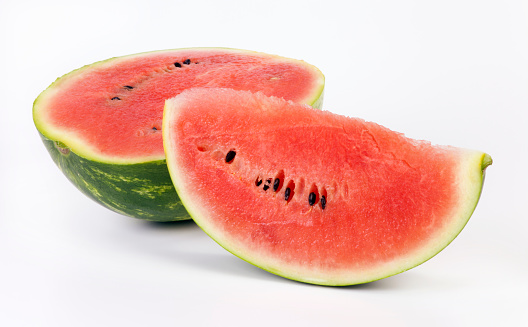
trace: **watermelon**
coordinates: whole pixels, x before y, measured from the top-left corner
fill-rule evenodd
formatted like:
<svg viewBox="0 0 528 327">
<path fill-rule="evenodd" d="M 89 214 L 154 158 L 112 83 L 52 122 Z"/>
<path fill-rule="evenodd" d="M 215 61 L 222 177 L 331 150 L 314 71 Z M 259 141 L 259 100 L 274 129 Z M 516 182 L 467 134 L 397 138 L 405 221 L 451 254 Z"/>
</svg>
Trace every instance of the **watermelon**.
<svg viewBox="0 0 528 327">
<path fill-rule="evenodd" d="M 199 88 L 187 90 L 166 102 L 163 123 L 164 144 L 170 175 L 183 203 L 197 224 L 218 243 L 233 254 L 267 271 L 293 280 L 322 285 L 348 285 L 370 282 L 402 272 L 421 264 L 441 251 L 460 233 L 475 209 L 481 193 L 485 168 L 492 163 L 490 156 L 482 152 L 447 146 L 437 146 L 425 141 L 414 140 L 372 122 L 341 116 L 256 92 Z"/>
<path fill-rule="evenodd" d="M 243 50 L 212 48 L 191 48 L 150 52 L 109 59 L 83 67 L 61 77 L 37 97 L 33 107 L 34 122 L 47 149 L 55 162 L 69 179 L 82 191 L 93 199 L 116 212 L 133 217 L 157 221 L 181 220 L 189 218 L 176 193 L 166 166 L 161 132 L 164 101 L 191 87 L 226 87 L 241 90 L 251 90 L 318 107 L 322 106 L 324 83 L 324 76 L 317 68 L 302 61 L 261 53 Z"/>
</svg>

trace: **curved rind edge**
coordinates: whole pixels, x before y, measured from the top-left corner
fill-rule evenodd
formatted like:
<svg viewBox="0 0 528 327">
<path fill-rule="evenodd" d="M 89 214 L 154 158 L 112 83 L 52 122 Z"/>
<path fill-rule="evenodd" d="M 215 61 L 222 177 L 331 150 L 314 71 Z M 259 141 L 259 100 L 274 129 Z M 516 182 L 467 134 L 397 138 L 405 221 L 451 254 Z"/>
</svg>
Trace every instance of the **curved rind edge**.
<svg viewBox="0 0 528 327">
<path fill-rule="evenodd" d="M 479 201 L 483 187 L 485 168 L 493 162 L 488 154 L 476 151 L 458 149 L 467 154 L 466 160 L 463 160 L 459 172 L 462 181 L 459 193 L 461 197 L 465 197 L 459 210 L 453 214 L 453 226 L 445 229 L 441 235 L 436 238 L 432 239 L 430 247 L 424 247 L 417 253 L 409 254 L 410 260 L 401 260 L 401 264 L 396 264 L 393 269 L 383 268 L 384 273 L 373 274 L 372 278 L 364 278 L 358 281 L 334 280 L 323 281 L 325 282 L 298 279 L 293 276 L 282 276 L 287 278 L 302 282 L 330 286 L 347 286 L 372 282 L 396 275 L 414 268 L 428 261 L 438 254 L 454 241 L 468 223 Z"/>
<path fill-rule="evenodd" d="M 53 160 L 70 181 L 87 196 L 106 207 L 118 213 L 137 218 L 155 221 L 173 221 L 191 219 L 179 200 L 167 170 L 164 157 L 150 157 L 139 160 L 135 158 L 123 159 L 94 155 L 95 151 L 73 134 L 52 132 L 46 125 L 37 108 L 55 91 L 57 86 L 82 73 L 88 68 L 113 63 L 114 61 L 154 53 L 189 50 L 194 51 L 209 51 L 217 49 L 228 51 L 253 53 L 261 55 L 275 57 L 293 61 L 307 65 L 321 76 L 320 87 L 314 91 L 313 97 L 307 100 L 307 104 L 311 105 L 318 109 L 322 108 L 324 89 L 324 76 L 317 67 L 303 61 L 255 51 L 239 49 L 212 47 L 201 47 L 160 50 L 145 52 L 111 58 L 80 67 L 58 78 L 34 100 L 32 111 L 33 120 L 38 132 Z M 122 172 L 121 167 L 135 167 L 129 176 L 122 176 L 123 179 L 132 178 L 138 178 L 142 180 L 159 180 L 157 195 L 151 194 L 147 191 L 157 184 L 145 185 L 131 191 L 132 196 L 123 197 L 121 190 L 126 189 L 123 185 L 117 188 L 109 182 L 99 176 L 89 176 L 93 166 L 107 174 L 118 174 Z M 67 159 L 55 146 L 55 141 L 68 148 L 71 154 L 71 158 Z M 144 192 L 144 196 L 139 196 L 141 192 Z M 83 181 L 83 176 L 89 180 Z"/>
<path fill-rule="evenodd" d="M 352 277 L 343 276 L 327 278 L 323 276 L 311 277 L 300 276 L 302 274 L 277 269 L 272 265 L 268 265 L 252 262 L 250 255 L 238 249 L 219 233 L 211 228 L 202 217 L 204 215 L 185 189 L 181 189 L 179 185 L 186 185 L 184 176 L 179 171 L 178 156 L 171 156 L 168 149 L 172 149 L 170 130 L 170 122 L 174 121 L 176 114 L 176 101 L 183 101 L 179 98 L 166 101 L 163 121 L 164 145 L 169 172 L 182 202 L 192 218 L 203 231 L 224 249 L 241 259 L 268 272 L 285 278 L 304 283 L 328 286 L 347 286 L 367 283 L 393 276 L 414 268 L 434 257 L 446 247 L 460 234 L 472 215 L 478 203 L 483 186 L 484 174 L 484 169 L 491 164 L 491 157 L 485 153 L 468 150 L 462 150 L 466 155 L 459 170 L 459 175 L 462 181 L 460 194 L 461 198 L 467 194 L 467 199 L 461 199 L 462 206 L 453 215 L 453 225 L 445 229 L 441 235 L 431 240 L 431 245 L 420 250 L 390 265 L 382 267 L 373 272 L 369 272 L 359 277 Z"/>
<path fill-rule="evenodd" d="M 163 222 L 168 221 L 186 220 L 190 218 L 176 193 L 166 166 L 165 160 L 136 164 L 107 164 L 83 158 L 70 151 L 65 151 L 55 141 L 51 140 L 40 134 L 42 141 L 55 163 L 68 179 L 73 184 L 83 193 L 96 202 L 113 211 L 123 215 L 146 220 Z"/>
<path fill-rule="evenodd" d="M 321 71 L 316 67 L 302 60 L 284 57 L 277 55 L 255 51 L 242 49 L 215 47 L 196 47 L 194 48 L 184 48 L 150 51 L 110 58 L 105 60 L 98 61 L 78 68 L 58 78 L 36 97 L 33 103 L 32 114 L 34 123 L 39 133 L 49 139 L 61 142 L 66 145 L 78 155 L 84 158 L 98 162 L 117 164 L 133 164 L 164 160 L 163 157 L 154 156 L 139 158 L 116 158 L 99 154 L 98 151 L 88 144 L 79 136 L 74 133 L 69 133 L 62 131 L 58 132 L 47 126 L 45 122 L 44 114 L 37 109 L 42 105 L 51 97 L 61 84 L 67 83 L 71 79 L 76 77 L 86 71 L 87 69 L 113 63 L 117 61 L 158 53 L 180 51 L 203 51 L 222 50 L 227 52 L 240 53 L 250 53 L 261 56 L 275 58 L 300 64 L 310 68 L 316 74 L 320 76 L 319 85 L 314 91 L 313 94 L 306 99 L 305 103 L 319 109 L 322 109 L 325 78 Z"/>
<path fill-rule="evenodd" d="M 473 154 L 468 156 L 467 165 L 470 169 L 460 169 L 461 176 L 467 176 L 467 178 L 462 178 L 471 181 L 465 185 L 469 186 L 470 191 L 461 189 L 460 194 L 469 197 L 462 201 L 464 204 L 459 212 L 454 214 L 455 218 L 455 226 L 446 230 L 444 235 L 440 237 L 441 242 L 435 247 L 431 247 L 431 250 L 420 256 L 416 256 L 415 261 L 400 269 L 394 273 L 379 278 L 375 278 L 366 282 L 371 282 L 396 275 L 414 268 L 426 262 L 436 256 L 455 240 L 465 227 L 473 214 L 478 204 L 482 192 L 485 173 L 485 169 L 492 164 L 492 159 L 488 154 L 476 151 L 459 149 L 465 152 Z M 347 286 L 338 284 L 336 286 Z"/>
</svg>

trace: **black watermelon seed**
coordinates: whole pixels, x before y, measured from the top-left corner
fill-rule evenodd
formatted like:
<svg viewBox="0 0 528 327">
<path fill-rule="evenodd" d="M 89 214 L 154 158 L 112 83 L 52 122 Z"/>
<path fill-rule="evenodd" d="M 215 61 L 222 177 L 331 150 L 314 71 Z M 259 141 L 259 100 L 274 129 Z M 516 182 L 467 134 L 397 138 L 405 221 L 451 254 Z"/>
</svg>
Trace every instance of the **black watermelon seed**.
<svg viewBox="0 0 528 327">
<path fill-rule="evenodd" d="M 316 196 L 314 192 L 311 192 L 309 195 L 308 199 L 310 207 L 314 205 L 316 200 Z"/>
<path fill-rule="evenodd" d="M 183 66 L 178 62 L 175 62 L 174 65 L 175 67 L 180 68 Z"/>
<path fill-rule="evenodd" d="M 280 184 L 280 180 L 279 178 L 275 178 L 273 185 L 273 191 L 277 192 L 278 189 Z"/>
<path fill-rule="evenodd" d="M 152 127 L 152 130 L 159 130 L 155 127 Z"/>
<path fill-rule="evenodd" d="M 130 90 L 134 88 L 135 87 L 133 87 L 129 85 L 126 85 L 123 87 Z"/>
<path fill-rule="evenodd" d="M 326 206 L 326 199 L 324 195 L 322 195 L 320 200 L 322 209 L 324 210 Z"/>
<path fill-rule="evenodd" d="M 110 99 L 112 100 L 122 100 L 118 97 L 114 97 L 112 98 Z"/>
<path fill-rule="evenodd" d="M 269 189 L 271 183 L 271 179 L 267 179 L 265 185 L 263 186 L 263 190 L 266 191 Z"/>
<path fill-rule="evenodd" d="M 232 150 L 228 152 L 225 159 L 226 163 L 230 163 L 234 160 L 236 153 L 236 152 Z"/>
<path fill-rule="evenodd" d="M 187 60 L 183 61 L 183 64 L 188 65 L 192 62 L 191 61 L 190 59 L 185 59 Z"/>
<path fill-rule="evenodd" d="M 257 179 L 255 182 L 255 184 L 257 187 L 261 185 L 263 180 L 258 178 Z"/>
<path fill-rule="evenodd" d="M 286 187 L 285 194 L 285 201 L 288 201 L 290 196 L 291 189 L 288 187 L 287 189 Z"/>
</svg>

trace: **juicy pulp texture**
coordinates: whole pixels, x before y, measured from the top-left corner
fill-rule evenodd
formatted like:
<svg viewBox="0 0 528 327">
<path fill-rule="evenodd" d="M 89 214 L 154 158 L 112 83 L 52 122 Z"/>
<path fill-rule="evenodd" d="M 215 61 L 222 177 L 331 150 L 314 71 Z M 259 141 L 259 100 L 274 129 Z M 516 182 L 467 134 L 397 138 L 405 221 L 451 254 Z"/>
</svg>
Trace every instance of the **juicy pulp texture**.
<svg viewBox="0 0 528 327">
<path fill-rule="evenodd" d="M 219 86 L 245 90 L 259 90 L 267 94 L 302 102 L 320 108 L 323 100 L 324 76 L 317 68 L 302 61 L 252 51 L 215 48 L 192 48 L 151 52 L 110 59 L 83 67 L 59 78 L 36 99 L 33 108 L 33 119 L 42 139 L 54 161 L 74 185 L 91 198 L 113 211 L 133 217 L 157 221 L 181 220 L 190 218 L 182 206 L 172 184 L 166 165 L 161 132 L 164 101 L 187 88 L 198 86 L 207 87 Z"/>
<path fill-rule="evenodd" d="M 57 81 L 36 100 L 34 108 L 34 120 L 40 132 L 50 139 L 64 143 L 78 155 L 104 162 L 134 163 L 164 159 L 161 131 L 164 101 L 191 87 L 224 87 L 242 90 L 253 90 L 299 102 L 318 105 L 323 92 L 324 78 L 316 68 L 301 61 L 260 53 L 241 50 L 202 48 L 155 52 L 115 58 L 85 67 L 66 75 Z"/>
<path fill-rule="evenodd" d="M 276 274 L 297 280 L 316 284 L 343 285 L 366 282 L 389 276 L 411 268 L 429 259 L 450 243 L 462 229 L 471 215 L 480 195 L 484 168 L 491 163 L 490 157 L 481 152 L 449 147 L 432 146 L 429 142 L 412 140 L 376 124 L 357 119 L 344 117 L 263 95 L 224 89 L 191 89 L 166 102 L 163 127 L 165 149 L 170 173 L 182 201 L 194 220 L 218 243 L 239 257 Z"/>
</svg>

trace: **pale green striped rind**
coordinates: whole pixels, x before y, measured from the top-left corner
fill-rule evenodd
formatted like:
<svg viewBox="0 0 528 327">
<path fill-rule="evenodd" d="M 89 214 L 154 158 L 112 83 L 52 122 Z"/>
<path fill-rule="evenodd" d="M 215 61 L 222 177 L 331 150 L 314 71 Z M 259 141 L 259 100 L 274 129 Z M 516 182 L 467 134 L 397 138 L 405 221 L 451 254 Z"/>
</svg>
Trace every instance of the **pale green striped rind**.
<svg viewBox="0 0 528 327">
<path fill-rule="evenodd" d="M 173 221 L 190 219 L 175 190 L 168 171 L 165 160 L 134 164 L 108 164 L 82 158 L 66 148 L 62 148 L 60 143 L 51 140 L 40 134 L 43 141 L 53 160 L 70 181 L 80 190 L 90 198 L 119 214 L 152 221 Z"/>
</svg>

